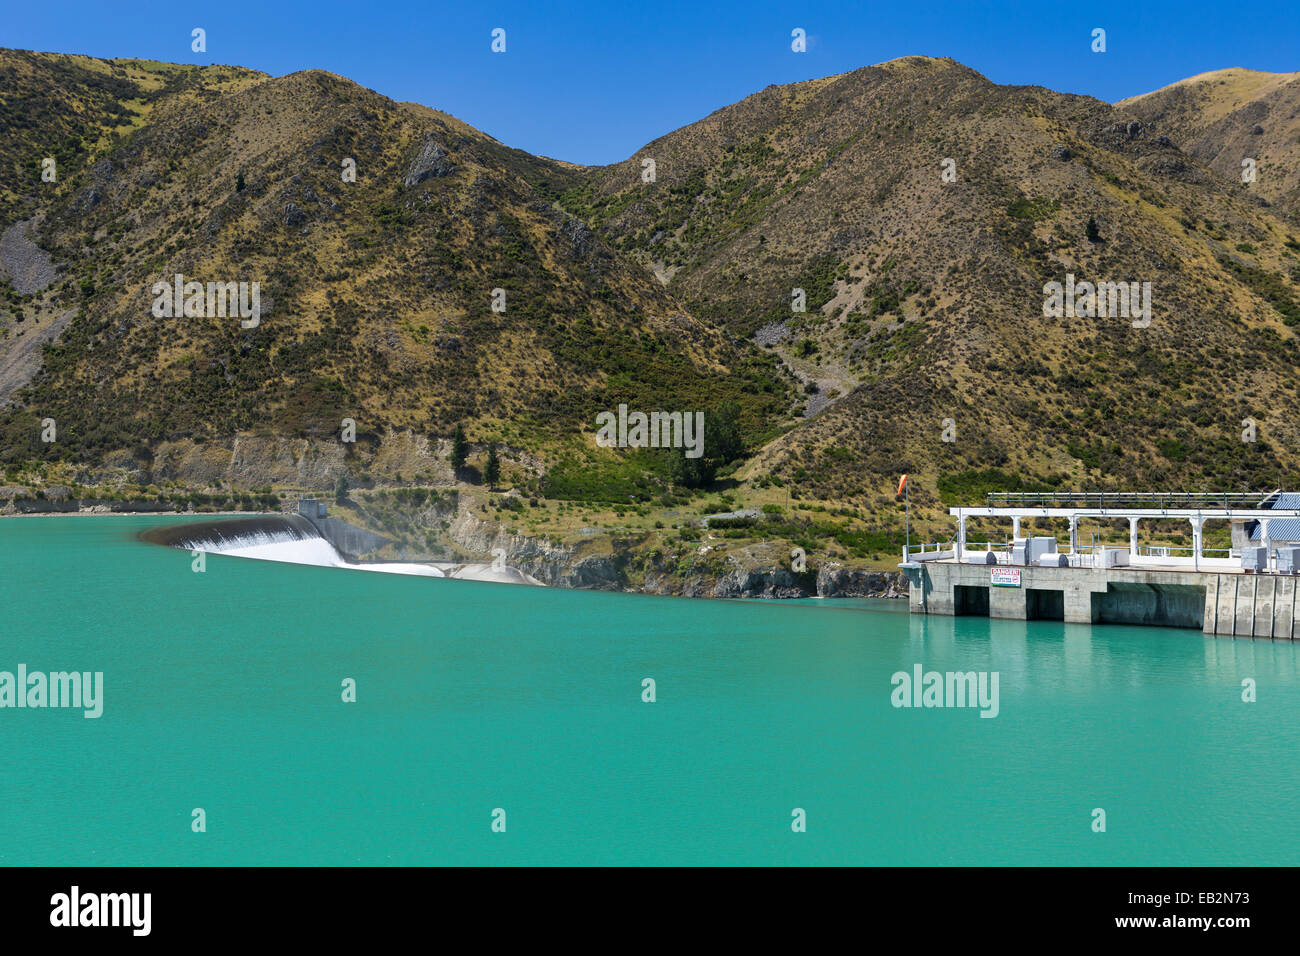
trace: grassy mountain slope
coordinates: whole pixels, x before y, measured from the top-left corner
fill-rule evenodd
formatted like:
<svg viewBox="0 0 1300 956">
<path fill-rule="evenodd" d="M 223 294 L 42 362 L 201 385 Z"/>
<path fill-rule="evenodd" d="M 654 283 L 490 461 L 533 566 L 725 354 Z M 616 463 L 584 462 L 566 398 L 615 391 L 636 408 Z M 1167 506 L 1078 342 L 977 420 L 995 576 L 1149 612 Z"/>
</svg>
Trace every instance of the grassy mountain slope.
<svg viewBox="0 0 1300 956">
<path fill-rule="evenodd" d="M 1231 67 L 1195 76 L 1147 94 L 1118 102 L 1117 108 L 1162 128 L 1181 149 L 1230 180 L 1240 181 L 1243 158 L 1255 159 L 1257 179 L 1251 190 L 1279 206 L 1295 221 L 1300 221 L 1300 73 L 1275 74 Z"/>
<path fill-rule="evenodd" d="M 1160 127 L 1137 122 L 1100 101 L 1033 88 L 1000 87 L 953 61 L 912 57 L 821 80 L 770 88 L 651 143 L 626 162 L 599 171 L 566 198 L 621 250 L 646 262 L 697 315 L 768 343 L 810 385 L 812 419 L 766 447 L 741 473 L 759 484 L 772 475 L 794 480 L 810 496 L 879 506 L 898 471 L 920 472 L 929 487 L 969 487 L 975 470 L 998 469 L 1049 484 L 1202 487 L 1260 486 L 1297 473 L 1297 342 L 1292 325 L 1300 321 L 1300 249 L 1295 232 L 1245 192 L 1180 151 Z M 1042 316 L 1044 282 L 1077 279 L 1152 282 L 1153 322 L 1142 330 L 1123 319 L 1047 319 Z M 1249 415 L 1259 422 L 1255 443 L 1241 443 L 1242 420 Z M 791 313 L 793 288 L 807 292 L 807 313 Z M 640 181 L 644 158 L 655 159 L 656 183 Z M 941 181 L 943 159 L 955 159 L 956 183 Z M 1089 217 L 1100 225 L 1097 242 L 1085 236 Z"/>
<path fill-rule="evenodd" d="M 199 67 L 127 59 L 110 61 L 78 56 L 0 49 L 0 147 L 5 174 L 0 184 L 0 220 L 6 224 L 27 217 L 53 198 L 68 195 L 69 177 L 84 167 L 87 157 L 104 152 L 144 123 L 158 103 L 191 104 L 267 79 L 264 74 L 238 67 Z M 62 176 L 53 184 L 41 182 L 41 159 L 53 157 Z"/>
<path fill-rule="evenodd" d="M 147 459 L 150 442 L 211 439 L 247 432 L 329 439 L 345 417 L 355 419 L 363 442 L 391 427 L 448 436 L 457 421 L 471 420 L 517 444 L 535 448 L 590 427 L 596 412 L 626 402 L 635 408 L 693 408 L 733 398 L 756 429 L 788 405 L 770 359 L 695 320 L 651 275 L 614 253 L 582 224 L 545 199 L 528 181 L 566 186 L 576 169 L 509 149 L 442 113 L 391 101 L 334 75 L 314 70 L 273 79 L 215 70 L 195 69 L 173 84 L 170 67 L 128 64 L 112 90 L 118 101 L 152 83 L 157 91 L 121 137 L 91 139 L 120 116 L 102 95 L 94 112 L 69 121 L 82 147 L 65 160 L 57 194 L 47 198 L 34 182 L 11 201 L 19 208 L 41 207 L 40 240 L 63 268 L 62 304 L 75 303 L 79 312 L 4 425 L 7 458 L 56 453 L 84 458 L 132 447 Z M 253 330 L 230 318 L 154 318 L 152 284 L 178 273 L 200 281 L 259 281 L 264 315 Z M 62 68 L 63 58 L 4 54 L 31 76 L 26 97 L 59 102 L 101 74 L 103 63 Z M 26 130 L 0 144 L 4 165 L 19 168 L 33 146 Z M 36 421 L 47 416 L 59 421 L 59 449 L 42 448 Z M 343 181 L 343 159 L 356 160 L 356 183 Z M 506 312 L 492 311 L 493 289 L 504 289 Z M 49 89 L 39 90 L 43 58 L 57 65 L 43 74 Z"/>
</svg>

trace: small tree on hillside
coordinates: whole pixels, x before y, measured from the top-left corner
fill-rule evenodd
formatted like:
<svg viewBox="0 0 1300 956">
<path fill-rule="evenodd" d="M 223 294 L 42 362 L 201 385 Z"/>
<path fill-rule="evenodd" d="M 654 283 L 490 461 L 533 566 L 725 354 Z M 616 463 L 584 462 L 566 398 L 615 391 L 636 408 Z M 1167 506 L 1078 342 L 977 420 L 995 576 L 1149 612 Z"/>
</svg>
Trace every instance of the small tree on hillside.
<svg viewBox="0 0 1300 956">
<path fill-rule="evenodd" d="M 489 445 L 489 450 L 484 471 L 484 478 L 488 485 L 490 490 L 494 490 L 499 479 L 500 475 L 500 461 L 496 450 L 495 443 Z"/>
<path fill-rule="evenodd" d="M 346 475 L 340 474 L 337 480 L 334 493 L 337 503 L 341 504 L 345 502 L 347 498 L 349 490 L 349 484 Z"/>
<path fill-rule="evenodd" d="M 669 470 L 674 483 L 691 488 L 704 488 L 713 482 L 719 469 L 744 455 L 745 446 L 740 433 L 738 404 L 726 401 L 716 409 L 705 411 L 705 422 L 703 456 L 696 458 L 686 458 L 681 450 L 671 450 Z"/>
<path fill-rule="evenodd" d="M 463 426 L 459 422 L 455 428 L 452 440 L 452 446 L 449 458 L 454 473 L 459 472 L 466 462 L 468 454 L 468 444 Z"/>
<path fill-rule="evenodd" d="M 1100 233 L 1098 224 L 1095 217 L 1090 217 L 1086 225 L 1086 236 L 1089 242 L 1098 242 L 1100 239 Z"/>
</svg>

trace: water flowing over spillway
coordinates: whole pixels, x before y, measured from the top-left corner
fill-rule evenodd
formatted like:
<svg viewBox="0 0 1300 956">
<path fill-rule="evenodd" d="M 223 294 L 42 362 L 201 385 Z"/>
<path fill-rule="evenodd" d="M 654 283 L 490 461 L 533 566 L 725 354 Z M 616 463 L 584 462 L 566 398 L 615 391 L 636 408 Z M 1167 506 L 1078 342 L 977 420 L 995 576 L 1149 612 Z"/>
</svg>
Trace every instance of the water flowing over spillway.
<svg viewBox="0 0 1300 956">
<path fill-rule="evenodd" d="M 412 563 L 378 563 L 364 564 L 347 561 L 306 518 L 290 515 L 230 519 L 151 529 L 141 535 L 145 540 L 185 550 L 288 563 L 435 577 L 445 577 L 444 572 L 431 565 Z"/>
</svg>

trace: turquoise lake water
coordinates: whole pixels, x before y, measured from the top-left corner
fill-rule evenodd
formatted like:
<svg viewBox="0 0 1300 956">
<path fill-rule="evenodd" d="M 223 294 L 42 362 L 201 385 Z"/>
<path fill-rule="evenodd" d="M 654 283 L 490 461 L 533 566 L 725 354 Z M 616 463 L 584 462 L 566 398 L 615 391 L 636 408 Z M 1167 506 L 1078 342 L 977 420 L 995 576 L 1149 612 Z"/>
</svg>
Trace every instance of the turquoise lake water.
<svg viewBox="0 0 1300 956">
<path fill-rule="evenodd" d="M 109 516 L 0 519 L 0 669 L 103 671 L 104 716 L 94 721 L 73 710 L 0 709 L 0 865 L 507 864 L 1297 864 L 1300 860 L 1300 698 L 1295 645 L 1204 637 L 1198 631 L 910 616 L 903 602 L 730 602 L 519 587 L 281 564 L 209 554 L 205 573 L 192 573 L 190 554 L 136 541 L 138 530 L 175 518 Z M 998 671 L 1000 714 L 987 720 L 975 709 L 895 709 L 890 675 L 919 663 L 928 671 Z M 341 681 L 357 680 L 357 703 L 341 702 Z M 206 810 L 207 833 L 191 832 L 191 810 Z M 1241 702 L 1243 678 L 1257 681 L 1257 703 Z M 807 832 L 791 832 L 792 809 L 806 811 Z M 657 702 L 641 701 L 644 677 L 656 680 Z M 1106 833 L 1092 832 L 1093 808 L 1106 810 Z M 491 831 L 493 809 L 506 810 L 506 833 Z"/>
</svg>

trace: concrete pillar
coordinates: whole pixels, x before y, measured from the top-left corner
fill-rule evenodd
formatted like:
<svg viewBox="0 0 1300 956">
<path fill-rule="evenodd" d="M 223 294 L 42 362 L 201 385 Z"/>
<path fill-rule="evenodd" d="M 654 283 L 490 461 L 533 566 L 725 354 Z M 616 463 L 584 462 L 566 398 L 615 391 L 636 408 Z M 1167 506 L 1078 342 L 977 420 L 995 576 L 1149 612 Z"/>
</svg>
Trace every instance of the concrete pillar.
<svg viewBox="0 0 1300 956">
<path fill-rule="evenodd" d="M 1269 527 L 1271 519 L 1266 518 L 1260 520 L 1261 530 L 1261 544 L 1266 550 L 1266 569 L 1267 571 L 1269 559 L 1271 558 L 1271 541 Z"/>
<path fill-rule="evenodd" d="M 926 566 L 922 564 L 917 567 L 906 572 L 909 585 L 909 609 L 911 613 L 929 613 L 929 597 L 934 588 Z M 952 613 L 950 606 L 947 613 Z"/>
<path fill-rule="evenodd" d="M 1069 519 L 1070 553 L 1077 553 L 1078 515 L 1072 515 Z"/>
<path fill-rule="evenodd" d="M 1023 620 L 1027 619 L 1027 587 L 1022 588 L 1000 587 L 989 587 L 989 618 Z M 1026 572 L 1024 581 L 1030 580 Z"/>
<path fill-rule="evenodd" d="M 1233 636 L 1253 636 L 1256 599 L 1260 580 L 1267 580 L 1261 575 L 1238 575 L 1237 580 L 1238 588 L 1236 614 L 1233 626 Z"/>
<path fill-rule="evenodd" d="M 1130 527 L 1129 541 L 1130 545 L 1130 560 L 1136 557 L 1138 550 L 1138 526 L 1139 518 L 1135 517 L 1129 517 Z"/>
<path fill-rule="evenodd" d="M 1021 516 L 1013 516 L 1013 539 L 1021 537 Z"/>
<path fill-rule="evenodd" d="M 1206 579 L 1206 595 L 1203 616 L 1203 632 L 1207 634 L 1217 633 L 1218 595 L 1221 576 L 1217 574 Z"/>
<path fill-rule="evenodd" d="M 1292 636 L 1294 616 L 1295 589 L 1295 578 L 1288 575 L 1277 577 L 1277 594 L 1274 607 L 1274 621 L 1272 637 L 1290 640 Z"/>
<path fill-rule="evenodd" d="M 1092 597 L 1097 580 L 1094 573 L 1078 571 L 1071 572 L 1068 578 L 1064 578 L 1064 622 L 1091 624 L 1096 622 Z"/>
<path fill-rule="evenodd" d="M 1202 543 L 1203 537 L 1202 532 L 1203 524 L 1203 520 L 1200 516 L 1188 519 L 1192 526 L 1193 532 L 1193 543 L 1194 565 L 1199 570 L 1199 563 L 1202 557 Z"/>
<path fill-rule="evenodd" d="M 961 561 L 964 557 L 966 538 L 966 517 L 963 513 L 958 515 L 958 529 L 957 542 L 955 556 L 956 560 Z"/>
</svg>

